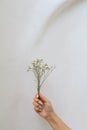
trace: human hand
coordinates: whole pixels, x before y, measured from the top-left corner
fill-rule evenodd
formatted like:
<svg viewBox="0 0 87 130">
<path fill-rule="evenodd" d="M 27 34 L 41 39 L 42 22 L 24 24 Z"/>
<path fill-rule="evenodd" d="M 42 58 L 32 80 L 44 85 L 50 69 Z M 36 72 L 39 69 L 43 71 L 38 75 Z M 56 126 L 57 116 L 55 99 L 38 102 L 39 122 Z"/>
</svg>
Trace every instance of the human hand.
<svg viewBox="0 0 87 130">
<path fill-rule="evenodd" d="M 53 129 L 54 130 L 71 130 L 58 116 L 53 109 L 53 108 L 50 101 L 48 100 L 50 99 L 48 99 L 41 94 L 39 95 L 41 96 L 36 95 L 34 99 L 34 102 L 33 103 L 35 111 L 42 117 L 47 120 L 50 125 Z"/>
<path fill-rule="evenodd" d="M 33 103 L 35 111 L 42 117 L 46 119 L 49 117 L 52 112 L 54 112 L 53 108 L 49 99 L 46 98 L 46 97 L 41 94 L 40 95 L 40 99 L 37 94 L 35 97 Z"/>
</svg>

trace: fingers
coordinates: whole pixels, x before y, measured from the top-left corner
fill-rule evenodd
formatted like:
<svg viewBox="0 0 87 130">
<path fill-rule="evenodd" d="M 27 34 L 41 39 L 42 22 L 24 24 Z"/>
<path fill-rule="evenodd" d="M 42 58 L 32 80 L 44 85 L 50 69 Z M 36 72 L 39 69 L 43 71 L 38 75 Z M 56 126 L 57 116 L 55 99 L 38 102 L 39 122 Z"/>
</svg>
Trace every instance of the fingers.
<svg viewBox="0 0 87 130">
<path fill-rule="evenodd" d="M 41 112 L 43 110 L 44 104 L 41 100 L 36 97 L 38 96 L 35 96 L 33 103 L 35 111 L 37 112 Z"/>
</svg>

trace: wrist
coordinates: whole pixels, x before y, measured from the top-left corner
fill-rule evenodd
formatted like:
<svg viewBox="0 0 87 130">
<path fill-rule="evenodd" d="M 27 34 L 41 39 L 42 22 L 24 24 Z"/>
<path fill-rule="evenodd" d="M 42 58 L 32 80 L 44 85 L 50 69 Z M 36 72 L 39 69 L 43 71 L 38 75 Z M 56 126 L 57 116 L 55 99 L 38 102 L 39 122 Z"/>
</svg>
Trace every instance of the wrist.
<svg viewBox="0 0 87 130">
<path fill-rule="evenodd" d="M 56 115 L 57 114 L 53 111 L 51 111 L 45 119 L 48 121 L 53 120 L 51 119 L 55 119 L 54 118 Z"/>
</svg>

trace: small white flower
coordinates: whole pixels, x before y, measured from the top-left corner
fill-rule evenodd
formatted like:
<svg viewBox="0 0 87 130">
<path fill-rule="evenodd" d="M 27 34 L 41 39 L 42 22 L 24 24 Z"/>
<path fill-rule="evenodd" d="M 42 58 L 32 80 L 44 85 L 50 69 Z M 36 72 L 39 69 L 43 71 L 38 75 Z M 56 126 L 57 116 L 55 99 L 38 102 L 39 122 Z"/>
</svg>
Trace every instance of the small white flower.
<svg viewBox="0 0 87 130">
<path fill-rule="evenodd" d="M 55 68 L 56 67 L 51 66 L 50 68 L 47 63 L 44 63 L 43 59 L 37 59 L 33 61 L 31 65 L 31 66 L 28 67 L 27 72 L 29 72 L 31 70 L 34 74 L 36 78 L 37 82 L 37 90 L 39 96 L 40 90 L 40 89 L 42 85 L 49 75 Z"/>
</svg>

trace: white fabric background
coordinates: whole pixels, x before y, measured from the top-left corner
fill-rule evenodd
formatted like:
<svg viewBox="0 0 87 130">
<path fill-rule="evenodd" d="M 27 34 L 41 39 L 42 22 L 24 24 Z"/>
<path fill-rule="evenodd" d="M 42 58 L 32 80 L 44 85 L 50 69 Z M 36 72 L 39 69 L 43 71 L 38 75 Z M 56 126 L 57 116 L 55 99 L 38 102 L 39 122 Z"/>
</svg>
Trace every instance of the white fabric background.
<svg viewBox="0 0 87 130">
<path fill-rule="evenodd" d="M 45 1 L 39 0 L 14 0 L 16 1 L 8 0 L 8 1 L 4 0 L 0 2 L 0 130 L 47 130 L 51 129 L 49 125 L 41 118 L 34 112 L 32 103 L 34 95 L 36 94 L 36 90 L 35 86 L 34 77 L 30 74 L 26 72 L 28 66 L 34 58 L 38 57 L 43 59 L 50 64 L 56 64 L 56 69 L 50 76 L 43 86 L 41 90 L 44 95 L 48 96 L 52 102 L 56 111 L 63 120 L 74 130 L 86 130 L 87 128 L 87 82 L 87 21 L 87 0 L 43 0 Z"/>
</svg>

